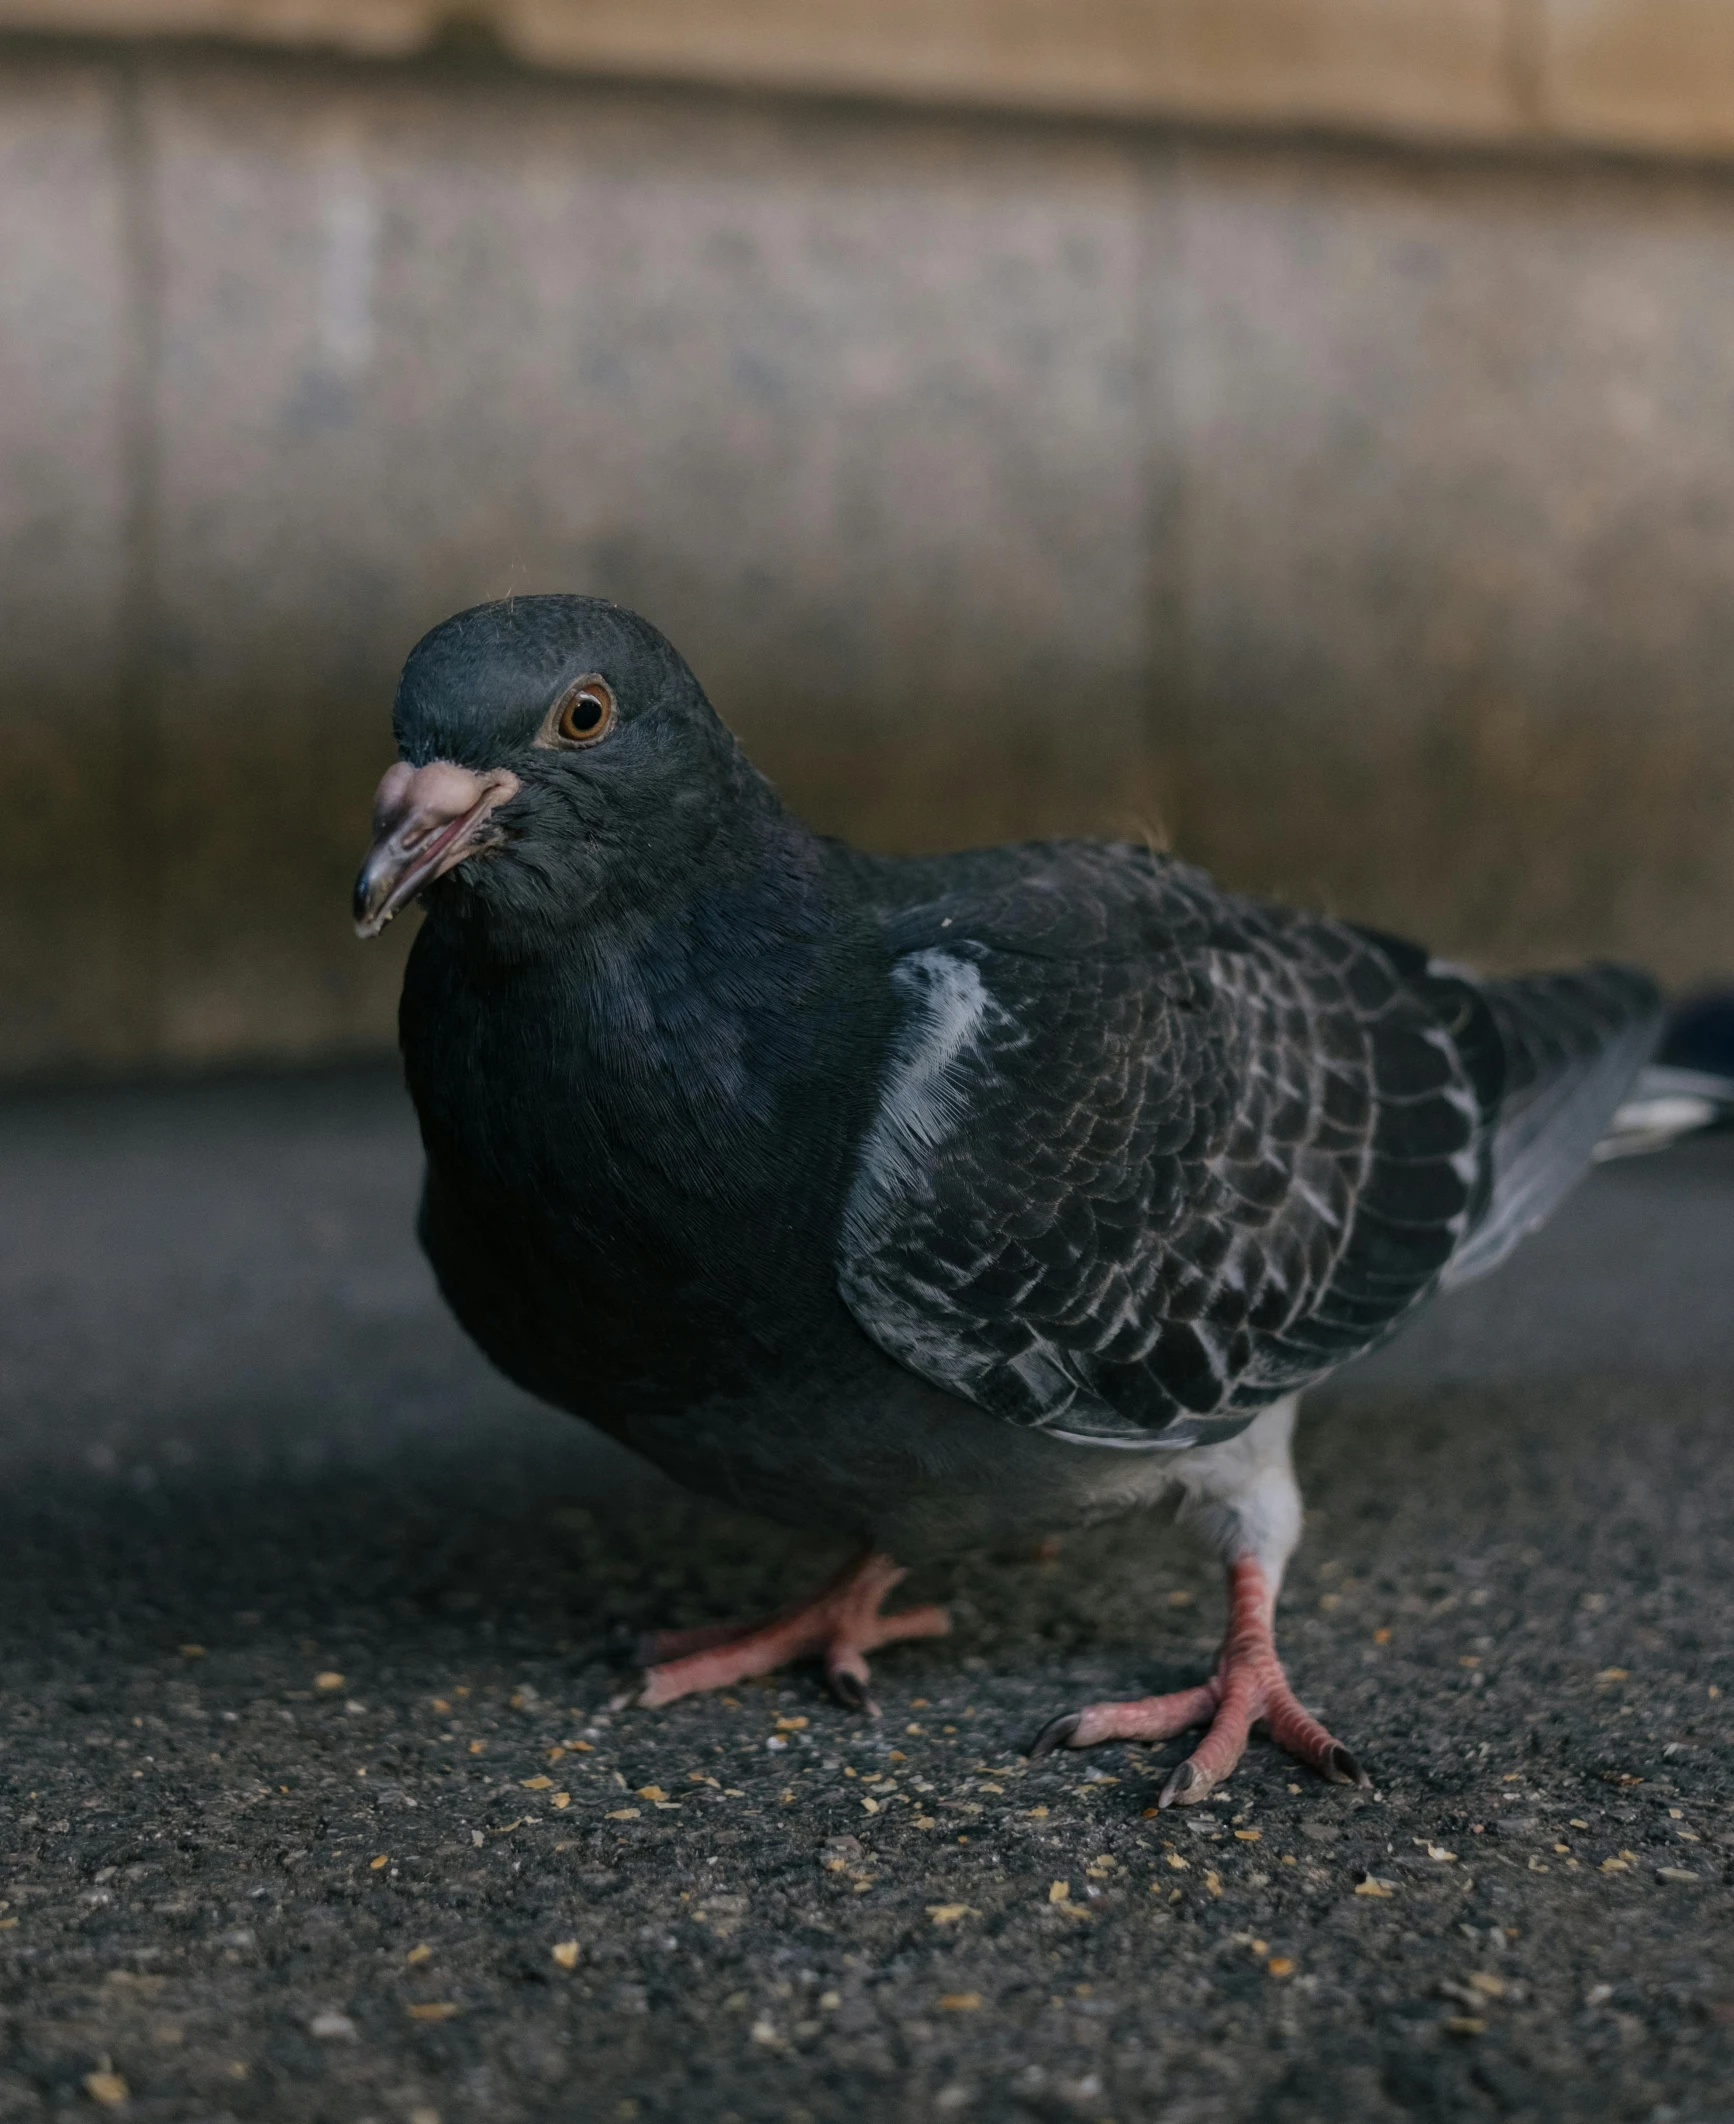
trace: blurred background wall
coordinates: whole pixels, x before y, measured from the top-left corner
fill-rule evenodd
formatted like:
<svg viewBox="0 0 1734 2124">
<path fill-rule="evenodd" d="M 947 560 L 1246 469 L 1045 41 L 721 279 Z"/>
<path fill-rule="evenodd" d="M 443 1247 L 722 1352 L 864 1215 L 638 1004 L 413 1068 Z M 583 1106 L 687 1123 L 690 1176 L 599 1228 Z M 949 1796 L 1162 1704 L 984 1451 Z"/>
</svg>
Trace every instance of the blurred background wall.
<svg viewBox="0 0 1734 2124">
<path fill-rule="evenodd" d="M 1734 968 L 1734 163 L 1734 8 L 1709 0 L 474 0 L 458 14 L 407 0 L 0 0 L 0 1073 L 361 1052 L 387 1043 L 406 923 L 364 950 L 346 924 L 396 668 L 416 635 L 452 608 L 512 590 L 579 588 L 627 600 L 669 631 L 759 760 L 814 822 L 893 848 L 1054 831 L 1152 832 L 1236 882 L 1327 904 L 1489 963 L 1631 953 L 1681 981 Z"/>
</svg>

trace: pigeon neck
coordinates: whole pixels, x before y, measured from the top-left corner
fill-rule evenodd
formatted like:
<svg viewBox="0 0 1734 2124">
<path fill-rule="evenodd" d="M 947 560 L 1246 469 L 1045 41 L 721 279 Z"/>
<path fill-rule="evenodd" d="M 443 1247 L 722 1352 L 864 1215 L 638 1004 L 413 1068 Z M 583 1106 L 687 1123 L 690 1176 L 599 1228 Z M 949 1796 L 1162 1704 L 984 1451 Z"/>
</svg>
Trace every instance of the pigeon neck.
<svg viewBox="0 0 1734 2124">
<path fill-rule="evenodd" d="M 870 989 L 876 947 L 819 840 L 781 811 L 706 851 L 675 891 L 614 912 L 576 938 L 569 965 L 580 986 L 584 1043 L 606 1076 L 643 1083 L 648 1068 L 662 1079 L 657 1098 L 715 1116 L 721 1107 L 749 1110 L 784 1077 L 823 1072 L 826 1043 L 849 1014 L 845 1000 Z"/>
<path fill-rule="evenodd" d="M 559 1143 L 564 1180 L 589 1198 L 598 1186 L 620 1187 L 619 1213 L 637 1222 L 654 1202 L 676 1228 L 693 1219 L 702 1201 L 742 1203 L 796 1164 L 814 1179 L 838 1161 L 867 1118 L 856 1110 L 875 1084 L 891 1013 L 884 948 L 836 851 L 784 811 L 766 787 L 763 802 L 730 809 L 727 826 L 644 889 L 595 908 L 555 943 L 525 958 L 489 954 L 428 929 L 418 941 L 404 995 L 405 1055 L 435 1161 L 502 1172 L 520 1154 L 540 1164 Z M 452 1105 L 452 1087 L 469 1087 L 463 1107 Z"/>
</svg>

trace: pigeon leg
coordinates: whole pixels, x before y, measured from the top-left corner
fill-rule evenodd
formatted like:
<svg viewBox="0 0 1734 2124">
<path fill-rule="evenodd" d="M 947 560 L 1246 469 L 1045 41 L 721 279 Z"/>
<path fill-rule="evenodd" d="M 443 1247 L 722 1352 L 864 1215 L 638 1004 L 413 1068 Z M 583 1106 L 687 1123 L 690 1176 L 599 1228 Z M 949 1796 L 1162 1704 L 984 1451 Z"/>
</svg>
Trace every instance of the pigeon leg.
<svg viewBox="0 0 1734 2124">
<path fill-rule="evenodd" d="M 652 1659 L 638 1688 L 622 1700 L 653 1708 L 694 1692 L 724 1687 L 761 1676 L 802 1658 L 819 1656 L 834 1694 L 851 1709 L 875 1710 L 867 1694 L 868 1653 L 887 1643 L 946 1634 L 950 1621 L 943 1608 L 929 1604 L 888 1616 L 879 1613 L 882 1602 L 907 1573 L 890 1558 L 871 1549 L 855 1559 L 815 1596 L 760 1624 L 744 1627 L 710 1626 L 690 1631 L 660 1633 L 649 1641 Z"/>
<path fill-rule="evenodd" d="M 1332 1782 L 1365 1786 L 1369 1781 L 1351 1753 L 1299 1705 L 1275 1651 L 1272 1621 L 1274 1603 L 1264 1574 L 1254 1557 L 1240 1556 L 1229 1565 L 1230 1622 L 1214 1676 L 1198 1687 L 1136 1701 L 1099 1703 L 1050 1722 L 1031 1747 L 1032 1756 L 1060 1747 L 1088 1747 L 1107 1740 L 1164 1741 L 1197 1724 L 1209 1728 L 1196 1749 L 1170 1775 L 1157 1804 L 1196 1804 L 1229 1775 L 1242 1757 L 1254 1721 L 1263 1720 L 1276 1744 Z"/>
<path fill-rule="evenodd" d="M 1193 1453 L 1177 1473 L 1186 1495 L 1181 1517 L 1200 1525 L 1226 1559 L 1230 1618 L 1214 1675 L 1197 1687 L 1136 1701 L 1099 1703 L 1055 1719 L 1035 1738 L 1031 1755 L 1114 1740 L 1165 1741 L 1195 1725 L 1209 1728 L 1196 1750 L 1171 1773 L 1157 1804 L 1197 1804 L 1231 1773 L 1244 1752 L 1253 1723 L 1262 1719 L 1276 1743 L 1330 1781 L 1365 1786 L 1370 1782 L 1351 1753 L 1300 1706 L 1274 1649 L 1274 1611 L 1281 1575 L 1299 1532 L 1300 1506 L 1289 1449 L 1296 1406 L 1292 1397 L 1266 1411 L 1238 1439 Z"/>
</svg>

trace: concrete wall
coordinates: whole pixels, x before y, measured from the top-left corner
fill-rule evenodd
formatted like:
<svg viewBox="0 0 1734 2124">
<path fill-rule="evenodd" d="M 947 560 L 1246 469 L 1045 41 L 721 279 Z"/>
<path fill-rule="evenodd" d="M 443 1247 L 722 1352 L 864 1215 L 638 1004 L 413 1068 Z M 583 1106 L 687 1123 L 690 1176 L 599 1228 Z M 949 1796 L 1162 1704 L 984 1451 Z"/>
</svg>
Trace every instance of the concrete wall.
<svg viewBox="0 0 1734 2124">
<path fill-rule="evenodd" d="M 633 86 L 434 59 L 393 63 L 18 41 L 0 52 L 0 710 L 12 786 L 0 862 L 0 1069 L 330 1052 L 386 1038 L 402 936 L 364 951 L 345 922 L 395 667 L 417 633 L 452 607 L 513 588 L 581 587 L 627 599 L 668 628 L 767 769 L 816 821 L 895 847 L 1032 831 L 1160 829 L 1227 875 L 1415 930 L 1449 950 L 1503 961 L 1625 951 L 1681 979 L 1734 965 L 1734 356 L 1734 185 L 1718 168 L 1483 156 Z"/>
</svg>

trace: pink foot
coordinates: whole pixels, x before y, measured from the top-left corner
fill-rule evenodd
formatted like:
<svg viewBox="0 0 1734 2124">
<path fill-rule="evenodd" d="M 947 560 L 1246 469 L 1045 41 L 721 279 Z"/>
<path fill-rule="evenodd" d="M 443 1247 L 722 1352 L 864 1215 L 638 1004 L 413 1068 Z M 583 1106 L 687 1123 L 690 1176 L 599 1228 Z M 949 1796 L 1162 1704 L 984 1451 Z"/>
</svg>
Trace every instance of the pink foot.
<svg viewBox="0 0 1734 2124">
<path fill-rule="evenodd" d="M 869 1670 L 865 1654 L 891 1642 L 944 1635 L 950 1628 L 945 1609 L 930 1605 L 883 1617 L 879 1606 L 906 1573 L 888 1557 L 870 1550 L 856 1559 L 814 1597 L 761 1624 L 745 1627 L 714 1625 L 693 1630 L 657 1633 L 647 1647 L 651 1660 L 640 1686 L 615 1701 L 656 1707 L 693 1692 L 724 1687 L 764 1675 L 803 1657 L 820 1656 L 832 1691 L 848 1708 L 877 1713 L 866 1691 Z"/>
<path fill-rule="evenodd" d="M 1275 1652 L 1272 1601 L 1259 1565 L 1244 1556 L 1229 1565 L 1230 1623 L 1213 1677 L 1198 1687 L 1137 1701 L 1099 1703 L 1057 1718 L 1041 1731 L 1029 1751 L 1033 1758 L 1063 1746 L 1079 1749 L 1113 1739 L 1160 1742 L 1201 1723 L 1209 1727 L 1201 1744 L 1169 1775 L 1157 1805 L 1196 1804 L 1229 1775 L 1243 1754 L 1253 1722 L 1263 1720 L 1276 1744 L 1332 1782 L 1367 1787 L 1370 1781 L 1351 1753 L 1298 1704 Z"/>
</svg>

